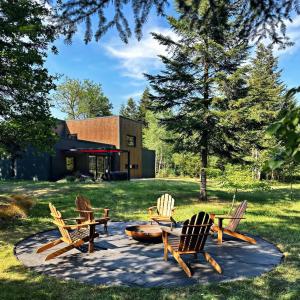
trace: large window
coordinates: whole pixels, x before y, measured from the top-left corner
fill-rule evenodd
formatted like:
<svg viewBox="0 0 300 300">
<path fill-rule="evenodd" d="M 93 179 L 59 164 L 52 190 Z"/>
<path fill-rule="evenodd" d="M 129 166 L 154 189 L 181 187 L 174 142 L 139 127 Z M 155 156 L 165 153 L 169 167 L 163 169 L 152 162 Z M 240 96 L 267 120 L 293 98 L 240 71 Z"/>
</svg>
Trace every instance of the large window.
<svg viewBox="0 0 300 300">
<path fill-rule="evenodd" d="M 136 138 L 135 136 L 127 135 L 127 146 L 132 147 L 136 147 Z"/>
<path fill-rule="evenodd" d="M 75 161 L 74 157 L 66 157 L 66 167 L 67 171 L 74 171 L 75 167 Z"/>
</svg>

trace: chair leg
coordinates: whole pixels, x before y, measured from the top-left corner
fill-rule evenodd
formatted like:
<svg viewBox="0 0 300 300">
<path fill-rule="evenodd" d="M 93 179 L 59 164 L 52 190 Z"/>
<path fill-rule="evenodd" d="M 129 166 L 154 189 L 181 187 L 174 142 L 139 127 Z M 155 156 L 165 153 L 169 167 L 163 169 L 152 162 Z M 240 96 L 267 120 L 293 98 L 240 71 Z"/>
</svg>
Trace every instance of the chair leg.
<svg viewBox="0 0 300 300">
<path fill-rule="evenodd" d="M 162 235 L 164 246 L 164 260 L 167 261 L 168 259 L 168 238 L 167 234 L 168 236 L 167 232 L 163 232 Z"/>
<path fill-rule="evenodd" d="M 81 246 L 81 245 L 85 243 L 84 242 L 83 240 L 79 240 L 79 241 L 73 244 L 67 246 L 52 253 L 48 255 L 45 259 L 45 261 L 52 259 L 60 255 L 73 249 L 74 248 Z"/>
<path fill-rule="evenodd" d="M 104 225 L 104 230 L 107 236 L 108 234 L 109 236 L 108 231 L 108 227 L 106 222 Z"/>
<path fill-rule="evenodd" d="M 221 244 L 222 244 L 223 238 L 223 229 L 219 228 L 218 229 L 218 243 Z"/>
<path fill-rule="evenodd" d="M 256 244 L 256 240 L 243 234 L 226 229 L 224 229 L 224 233 L 225 233 L 232 236 L 247 242 L 252 244 Z"/>
<path fill-rule="evenodd" d="M 94 241 L 95 229 L 95 225 L 91 225 L 90 227 L 89 225 L 90 229 L 89 239 L 88 252 L 90 253 L 94 252 Z"/>
<path fill-rule="evenodd" d="M 217 272 L 221 274 L 222 272 L 222 270 L 219 264 L 212 258 L 208 252 L 204 252 L 202 253 L 204 257 L 212 266 Z"/>
<path fill-rule="evenodd" d="M 36 253 L 40 253 L 59 244 L 63 242 L 61 239 L 57 239 L 57 240 L 52 241 L 40 247 L 36 250 Z"/>
<path fill-rule="evenodd" d="M 185 272 L 186 273 L 188 277 L 192 277 L 192 272 L 191 270 L 187 265 L 182 259 L 178 253 L 177 252 L 173 252 L 173 255 L 176 260 Z"/>
<path fill-rule="evenodd" d="M 177 225 L 177 223 L 174 218 L 171 217 L 171 222 L 175 223 L 174 224 L 175 229 Z"/>
</svg>

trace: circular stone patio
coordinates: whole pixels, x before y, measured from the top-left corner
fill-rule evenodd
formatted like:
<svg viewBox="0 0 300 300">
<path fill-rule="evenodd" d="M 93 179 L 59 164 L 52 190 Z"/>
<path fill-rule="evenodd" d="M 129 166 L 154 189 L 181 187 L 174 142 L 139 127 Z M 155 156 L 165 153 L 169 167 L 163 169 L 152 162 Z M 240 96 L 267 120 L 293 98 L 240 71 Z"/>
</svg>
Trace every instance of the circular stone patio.
<svg viewBox="0 0 300 300">
<path fill-rule="evenodd" d="M 45 262 L 44 257 L 51 252 L 63 246 L 59 245 L 41 254 L 36 254 L 35 251 L 39 246 L 59 237 L 58 230 L 53 230 L 39 233 L 23 240 L 16 245 L 15 250 L 16 256 L 24 265 L 42 273 L 64 279 L 72 279 L 91 284 L 119 285 L 147 287 L 177 287 L 201 283 L 218 282 L 244 279 L 250 277 L 257 276 L 270 270 L 281 262 L 283 255 L 274 245 L 256 236 L 257 245 L 253 245 L 231 238 L 225 237 L 222 245 L 217 245 L 216 240 L 209 237 L 205 248 L 220 265 L 223 270 L 223 274 L 219 274 L 214 271 L 210 264 L 205 261 L 201 254 L 196 260 L 193 256 L 183 256 L 184 260 L 189 263 L 194 271 L 193 278 L 188 278 L 184 272 L 170 254 L 167 263 L 163 259 L 163 244 L 144 244 L 127 237 L 124 232 L 126 226 L 140 224 L 144 222 L 110 222 L 109 227 L 109 236 L 102 234 L 95 241 L 96 248 L 94 253 L 89 254 L 85 252 L 86 248 L 80 250 L 74 249 L 55 259 Z"/>
</svg>

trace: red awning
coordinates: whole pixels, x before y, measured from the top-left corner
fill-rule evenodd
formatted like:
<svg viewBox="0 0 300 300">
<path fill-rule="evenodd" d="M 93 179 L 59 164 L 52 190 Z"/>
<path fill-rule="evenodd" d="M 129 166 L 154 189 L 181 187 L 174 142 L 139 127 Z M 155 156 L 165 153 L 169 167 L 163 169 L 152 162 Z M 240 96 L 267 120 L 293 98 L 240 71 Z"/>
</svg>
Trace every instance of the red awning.
<svg viewBox="0 0 300 300">
<path fill-rule="evenodd" d="M 74 148 L 65 150 L 63 150 L 67 152 L 84 153 L 95 154 L 100 153 L 104 153 L 102 154 L 109 153 L 126 153 L 130 152 L 128 150 L 116 149 L 102 149 L 84 148 Z"/>
<path fill-rule="evenodd" d="M 78 151 L 82 153 L 114 153 L 127 152 L 126 150 L 114 149 L 79 149 Z"/>
</svg>

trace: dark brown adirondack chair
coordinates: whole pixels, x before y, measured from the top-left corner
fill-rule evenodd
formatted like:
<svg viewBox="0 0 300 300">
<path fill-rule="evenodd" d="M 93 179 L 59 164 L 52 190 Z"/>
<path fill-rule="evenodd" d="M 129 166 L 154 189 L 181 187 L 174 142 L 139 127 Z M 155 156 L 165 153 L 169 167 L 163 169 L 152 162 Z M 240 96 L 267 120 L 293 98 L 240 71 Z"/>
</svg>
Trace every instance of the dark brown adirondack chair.
<svg viewBox="0 0 300 300">
<path fill-rule="evenodd" d="M 175 226 L 176 226 L 176 222 L 172 216 L 175 210 L 174 203 L 175 202 L 171 195 L 167 194 L 163 195 L 157 199 L 157 205 L 148 208 L 149 217 L 151 221 L 151 225 L 153 220 L 154 221 L 158 223 L 161 222 L 170 222 L 171 224 L 171 229 L 174 222 Z"/>
<path fill-rule="evenodd" d="M 80 214 L 79 223 L 91 222 L 95 222 L 98 224 L 103 224 L 105 232 L 108 233 L 108 231 L 107 224 L 110 219 L 109 216 L 109 209 L 107 208 L 106 207 L 103 211 L 103 216 L 100 218 L 95 218 L 94 215 L 94 211 L 100 211 L 100 209 L 98 208 L 92 208 L 90 200 L 80 195 L 78 195 L 75 201 L 76 209 L 79 213 Z"/>
<path fill-rule="evenodd" d="M 186 220 L 183 224 L 181 232 L 176 233 L 176 230 L 172 230 L 167 227 L 161 227 L 163 235 L 164 249 L 164 258 L 166 262 L 168 258 L 168 250 L 176 260 L 186 273 L 188 277 L 192 277 L 192 271 L 183 260 L 181 257 L 182 254 L 193 254 L 197 259 L 197 253 L 201 253 L 204 257 L 212 266 L 218 273 L 222 273 L 222 270 L 218 263 L 211 257 L 209 253 L 204 250 L 205 243 L 210 230 L 211 226 L 213 222 L 209 215 L 204 212 L 200 212 L 197 214 L 192 216 L 190 220 Z M 177 237 L 175 238 L 169 238 L 169 234 Z"/>
<path fill-rule="evenodd" d="M 234 237 L 250 243 L 252 244 L 256 244 L 256 240 L 252 238 L 238 232 L 236 230 L 241 220 L 246 218 L 243 217 L 246 211 L 247 206 L 247 202 L 246 200 L 242 202 L 241 202 L 239 206 L 234 210 L 234 212 L 229 215 L 223 215 L 211 214 L 211 217 L 213 220 L 218 219 L 218 225 L 213 225 L 211 229 L 213 232 L 217 232 L 218 234 L 218 243 L 221 244 L 223 240 L 223 233 L 227 234 Z M 227 226 L 223 228 L 223 220 L 227 220 L 226 219 L 230 220 Z"/>
<path fill-rule="evenodd" d="M 81 224 L 69 225 L 65 224 L 65 220 L 76 220 L 74 219 L 63 219 L 60 212 L 55 208 L 56 207 L 49 202 L 49 206 L 51 213 L 51 215 L 54 219 L 53 223 L 57 226 L 61 236 L 60 238 L 50 242 L 38 248 L 36 252 L 40 253 L 57 245 L 64 242 L 68 245 L 46 256 L 45 260 L 49 260 L 54 258 L 64 253 L 82 245 L 86 242 L 89 242 L 89 246 L 88 249 L 89 253 L 94 252 L 94 239 L 100 235 L 95 232 L 95 227 L 97 223 L 93 222 L 88 222 Z"/>
</svg>

